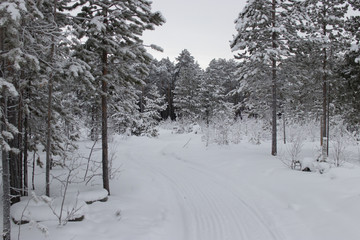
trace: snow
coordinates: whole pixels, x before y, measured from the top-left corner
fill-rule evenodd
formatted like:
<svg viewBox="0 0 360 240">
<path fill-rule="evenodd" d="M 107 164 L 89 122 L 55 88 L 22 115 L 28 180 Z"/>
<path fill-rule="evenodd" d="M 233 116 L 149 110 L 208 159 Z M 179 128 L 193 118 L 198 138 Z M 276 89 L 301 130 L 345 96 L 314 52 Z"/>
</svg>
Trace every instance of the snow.
<svg viewBox="0 0 360 240">
<path fill-rule="evenodd" d="M 39 197 L 24 197 L 21 202 L 14 204 L 11 209 L 11 214 L 12 218 L 17 222 L 28 221 L 42 222 L 49 221 L 58 221 L 60 214 L 61 210 L 62 198 L 58 198 L 52 199 L 45 196 Z M 87 206 L 85 202 L 73 196 L 66 198 L 64 204 L 62 212 L 63 212 L 62 220 L 68 219 L 73 220 L 84 216 Z"/>
<path fill-rule="evenodd" d="M 20 1 L 22 2 L 19 2 L 19 6 L 16 5 L 18 4 L 11 2 L 2 2 L 0 5 L 0 11 L 6 10 L 10 15 L 13 21 L 19 21 L 21 17 L 20 9 L 21 10 L 26 11 L 26 8 L 24 2 Z"/>
<path fill-rule="evenodd" d="M 18 96 L 18 91 L 17 93 L 16 89 L 13 84 L 6 81 L 2 78 L 0 78 L 0 89 L 3 89 L 1 88 L 6 87 L 6 89 L 9 93 L 11 96 L 16 97 Z"/>
<path fill-rule="evenodd" d="M 97 189 L 99 190 L 95 190 L 80 192 L 78 198 L 86 202 L 93 202 L 103 200 L 107 198 L 108 194 L 107 190 L 105 189 Z"/>
<path fill-rule="evenodd" d="M 243 140 L 238 144 L 222 146 L 214 145 L 205 146 L 198 129 L 188 134 L 175 134 L 170 130 L 160 129 L 158 138 L 114 136 L 109 149 L 115 149 L 114 167 L 121 166 L 120 175 L 111 181 L 111 194 L 107 202 L 96 202 L 84 208 L 85 219 L 81 222 L 70 222 L 60 228 L 50 212 L 46 213 L 44 208 L 33 212 L 32 217 L 37 213 L 48 231 L 48 236 L 27 224 L 21 226 L 21 239 L 47 239 L 58 240 L 62 239 L 93 240 L 97 239 L 110 240 L 114 239 L 129 240 L 270 240 L 335 240 L 342 239 L 351 240 L 360 239 L 360 230 L 357 225 L 360 220 L 360 186 L 360 170 L 358 166 L 347 164 L 339 168 L 330 168 L 324 173 L 295 171 L 288 168 L 278 159 L 270 155 L 270 142 L 263 142 L 258 146 Z M 88 195 L 99 196 L 105 192 L 95 182 L 92 188 L 77 189 L 84 200 Z M 307 142 L 304 146 L 304 162 L 311 162 L 310 156 L 316 143 Z M 80 143 L 80 151 L 85 151 L 93 143 L 84 141 Z M 13 206 L 12 213 L 18 215 L 21 209 Z M 43 207 L 44 203 L 31 203 L 31 207 Z M 13 237 L 17 236 L 18 227 L 13 225 Z M 102 151 L 95 151 L 93 158 L 100 157 Z M 70 193 L 76 196 L 76 192 L 72 188 Z M 28 202 L 24 199 L 22 206 Z"/>
<path fill-rule="evenodd" d="M 101 16 L 98 16 L 94 17 L 92 20 L 91 18 L 90 24 L 96 25 L 95 26 L 97 30 L 98 31 L 100 32 L 106 28 L 103 22 L 103 18 Z"/>
</svg>

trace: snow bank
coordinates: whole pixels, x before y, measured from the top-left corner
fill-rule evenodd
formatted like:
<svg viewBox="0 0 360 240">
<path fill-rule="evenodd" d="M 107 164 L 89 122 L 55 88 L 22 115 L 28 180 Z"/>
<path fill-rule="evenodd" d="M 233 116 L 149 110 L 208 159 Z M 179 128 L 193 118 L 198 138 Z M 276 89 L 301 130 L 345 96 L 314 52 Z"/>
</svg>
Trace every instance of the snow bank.
<svg viewBox="0 0 360 240">
<path fill-rule="evenodd" d="M 92 190 L 88 191 L 80 192 L 78 197 L 79 199 L 84 201 L 88 204 L 90 204 L 97 201 L 107 201 L 108 193 L 109 192 L 105 189 L 102 189 L 98 190 Z"/>
<path fill-rule="evenodd" d="M 87 209 L 87 205 L 97 201 L 107 201 L 108 191 L 104 189 L 98 190 L 91 190 L 80 192 L 68 192 L 64 202 L 62 197 L 56 198 L 53 199 L 45 196 L 37 196 L 33 193 L 31 197 L 23 197 L 21 202 L 17 203 L 12 206 L 12 218 L 15 223 L 27 223 L 31 221 L 41 222 L 48 221 L 59 221 L 60 217 L 62 203 L 63 203 L 61 221 L 78 221 L 84 219 Z"/>
<path fill-rule="evenodd" d="M 85 201 L 73 197 L 69 197 L 65 198 L 63 203 L 63 198 L 57 198 L 53 199 L 45 196 L 38 196 L 32 195 L 34 196 L 22 198 L 22 201 L 13 205 L 11 211 L 12 218 L 15 223 L 19 224 L 27 223 L 31 221 L 41 222 L 48 221 L 59 221 L 63 222 L 72 221 L 82 220 L 84 218 L 87 207 Z"/>
</svg>

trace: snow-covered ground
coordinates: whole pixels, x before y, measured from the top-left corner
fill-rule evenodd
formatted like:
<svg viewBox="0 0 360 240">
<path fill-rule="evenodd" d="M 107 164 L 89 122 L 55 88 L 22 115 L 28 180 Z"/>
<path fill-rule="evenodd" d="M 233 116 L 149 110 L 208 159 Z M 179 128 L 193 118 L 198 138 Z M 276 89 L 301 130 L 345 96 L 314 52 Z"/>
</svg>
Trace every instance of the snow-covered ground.
<svg viewBox="0 0 360 240">
<path fill-rule="evenodd" d="M 161 130 L 159 138 L 134 137 L 124 138 L 119 136 L 114 138 L 110 147 L 110 155 L 114 157 L 113 168 L 121 167 L 117 177 L 111 181 L 111 195 L 107 202 L 96 202 L 86 207 L 85 218 L 82 222 L 70 222 L 60 228 L 57 220 L 50 220 L 39 223 L 48 228 L 48 237 L 30 224 L 21 225 L 21 240 L 43 239 L 62 240 L 66 239 L 85 240 L 209 240 L 354 240 L 360 239 L 360 167 L 347 164 L 339 168 L 332 168 L 324 174 L 295 171 L 288 168 L 278 159 L 270 155 L 270 142 L 254 145 L 244 141 L 240 144 L 224 146 L 212 145 L 206 147 L 199 134 L 172 134 L 170 130 Z M 92 142 L 81 142 L 81 150 L 87 155 Z M 73 185 L 69 191 L 88 191 L 89 187 L 82 189 L 81 185 Z M 19 227 L 14 224 L 12 229 L 13 239 L 17 239 Z M 314 144 L 305 144 L 306 151 L 310 153 Z M 90 188 L 101 189 L 101 185 L 95 185 Z M 100 151 L 96 151 L 94 157 L 101 155 Z"/>
</svg>

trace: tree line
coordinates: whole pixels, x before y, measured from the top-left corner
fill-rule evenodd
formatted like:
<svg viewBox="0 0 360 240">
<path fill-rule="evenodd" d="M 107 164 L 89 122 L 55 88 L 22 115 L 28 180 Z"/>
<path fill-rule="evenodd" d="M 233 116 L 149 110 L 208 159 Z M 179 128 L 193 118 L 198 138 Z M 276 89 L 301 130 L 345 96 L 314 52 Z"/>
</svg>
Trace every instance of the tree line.
<svg viewBox="0 0 360 240">
<path fill-rule="evenodd" d="M 144 0 L 129 1 L 111 0 L 80 0 L 76 1 L 64 0 L 9 0 L 0 2 L 0 54 L 1 120 L 0 142 L 2 149 L 2 164 L 4 216 L 3 239 L 10 239 L 10 204 L 19 201 L 19 197 L 28 194 L 29 186 L 28 182 L 29 154 L 45 150 L 46 187 L 45 194 L 50 197 L 50 170 L 57 162 L 56 157 L 65 156 L 67 150 L 75 146 L 74 142 L 78 137 L 81 119 L 90 128 L 92 138 L 102 138 L 102 166 L 103 186 L 110 194 L 108 162 L 108 119 L 113 119 L 119 130 L 123 125 L 122 120 L 131 111 L 135 111 L 137 87 L 149 70 L 148 66 L 153 58 L 147 53 L 141 37 L 144 31 L 151 30 L 165 22 L 160 12 L 151 12 L 151 2 Z"/>
<path fill-rule="evenodd" d="M 230 45 L 238 60 L 213 59 L 206 69 L 202 69 L 188 50 L 183 50 L 174 62 L 168 59 L 154 60 L 146 51 L 147 47 L 159 49 L 156 45 L 144 46 L 141 38 L 143 31 L 152 30 L 166 22 L 160 13 L 151 11 L 151 2 L 144 0 L 76 0 L 10 0 L 0 2 L 0 53 L 1 125 L 0 144 L 2 148 L 2 167 L 4 206 L 3 239 L 10 239 L 10 205 L 29 192 L 28 169 L 34 169 L 36 157 L 40 151 L 45 151 L 46 186 L 45 193 L 50 196 L 50 171 L 69 150 L 76 147 L 75 141 L 79 138 L 81 128 L 85 127 L 91 140 L 100 140 L 102 145 L 102 170 L 103 186 L 110 193 L 109 179 L 108 130 L 123 134 L 157 136 L 156 126 L 160 120 L 168 119 L 190 123 L 201 121 L 208 126 L 215 122 L 226 122 L 232 119 L 240 119 L 244 116 L 267 119 L 272 125 L 272 154 L 277 155 L 277 122 L 279 118 L 297 121 L 318 120 L 321 124 L 324 161 L 326 156 L 330 116 L 340 115 L 352 130 L 358 130 L 359 122 L 360 50 L 360 16 L 347 16 L 349 9 L 360 11 L 360 3 L 356 0 L 317 1 L 313 0 L 257 0 L 249 1 L 235 22 L 236 33 Z"/>
<path fill-rule="evenodd" d="M 302 119 L 310 118 L 317 119 L 321 122 L 321 129 L 322 161 L 326 161 L 328 149 L 329 123 L 329 116 L 336 114 L 342 116 L 352 129 L 358 128 L 358 108 L 356 102 L 358 97 L 356 93 L 359 85 L 359 15 L 360 5 L 358 0 L 336 0 L 332 1 L 324 0 L 319 1 L 311 0 L 298 1 L 294 0 L 271 0 L 265 1 L 256 0 L 249 1 L 235 22 L 237 32 L 232 41 L 231 48 L 237 53 L 236 57 L 241 63 L 239 70 L 244 90 L 248 92 L 247 104 L 251 106 L 252 111 L 262 114 L 267 114 L 271 116 L 272 128 L 272 155 L 277 155 L 277 119 L 280 114 L 282 117 Z M 356 14 L 349 16 L 350 11 Z"/>
</svg>

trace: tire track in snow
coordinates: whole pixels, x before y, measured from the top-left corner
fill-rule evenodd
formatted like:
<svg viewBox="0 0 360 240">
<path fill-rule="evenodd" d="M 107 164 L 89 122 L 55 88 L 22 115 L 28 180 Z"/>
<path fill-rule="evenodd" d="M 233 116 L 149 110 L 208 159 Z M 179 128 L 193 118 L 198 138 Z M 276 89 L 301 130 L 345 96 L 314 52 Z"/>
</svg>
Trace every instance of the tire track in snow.
<svg viewBox="0 0 360 240">
<path fill-rule="evenodd" d="M 179 200 L 179 204 L 183 206 L 186 213 L 186 221 L 188 226 L 192 226 L 196 227 L 192 234 L 188 234 L 189 238 L 187 239 L 223 239 L 224 231 L 222 222 L 224 222 L 223 216 L 217 212 L 219 211 L 211 211 L 219 209 L 219 206 L 217 206 L 217 201 L 213 199 L 212 195 L 205 194 L 203 190 L 199 189 L 196 185 L 191 185 L 185 186 L 180 182 L 171 177 L 170 177 L 161 170 L 157 172 L 159 172 L 165 179 L 173 184 L 173 191 L 177 193 L 178 196 L 181 196 Z M 203 235 L 206 233 L 206 236 Z"/>
<path fill-rule="evenodd" d="M 135 153 L 136 157 L 131 157 L 139 165 L 144 166 L 155 175 L 162 176 L 176 197 L 177 204 L 181 210 L 184 232 L 184 240 L 279 240 L 284 239 L 281 234 L 274 229 L 268 226 L 269 220 L 257 208 L 246 201 L 240 192 L 230 180 L 223 176 L 209 170 L 205 170 L 203 166 L 186 161 L 173 154 L 168 155 L 164 151 L 160 151 L 165 158 L 159 162 L 158 161 L 149 163 L 140 160 L 144 158 L 141 153 Z"/>
<path fill-rule="evenodd" d="M 224 239 L 264 240 L 277 239 L 282 239 L 281 235 L 275 232 L 273 229 L 269 228 L 263 220 L 261 215 L 251 206 L 233 192 L 228 190 L 228 187 L 214 180 L 213 181 L 214 173 L 208 174 L 200 170 L 184 166 L 183 171 L 176 171 L 182 173 L 192 171 L 193 178 L 188 178 L 173 180 L 175 173 L 171 174 L 168 170 L 165 175 L 162 169 L 162 174 L 173 182 L 177 182 L 177 188 L 185 195 L 197 195 L 202 197 L 191 203 L 194 208 L 199 208 L 206 212 L 211 210 L 211 216 L 204 215 L 205 221 L 211 221 L 210 228 L 202 226 L 201 222 L 197 222 L 197 237 L 193 239 L 215 239 L 213 240 Z M 218 187 L 209 188 L 208 182 Z M 213 229 L 215 233 L 208 232 Z M 179 169 L 180 165 L 175 168 Z"/>
</svg>

